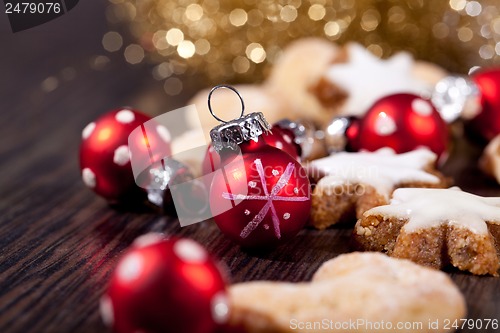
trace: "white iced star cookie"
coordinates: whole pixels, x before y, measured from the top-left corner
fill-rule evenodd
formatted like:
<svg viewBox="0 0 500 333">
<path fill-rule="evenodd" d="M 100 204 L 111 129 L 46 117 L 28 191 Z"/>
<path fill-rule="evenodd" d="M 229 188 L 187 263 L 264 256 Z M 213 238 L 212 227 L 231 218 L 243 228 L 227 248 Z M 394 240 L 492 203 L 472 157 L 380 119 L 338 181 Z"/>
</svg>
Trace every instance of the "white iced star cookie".
<svg viewBox="0 0 500 333">
<path fill-rule="evenodd" d="M 312 161 L 308 167 L 308 173 L 314 179 L 320 179 L 313 192 L 311 219 L 313 226 L 322 229 L 342 221 L 354 220 L 353 215 L 359 218 L 364 211 L 376 206 L 386 204 L 395 188 L 402 187 L 445 187 L 447 182 L 441 174 L 433 168 L 437 155 L 425 148 L 397 155 L 391 148 L 384 148 L 374 152 L 359 152 L 351 153 L 345 152 L 334 154 L 328 157 Z"/>
<path fill-rule="evenodd" d="M 418 95 L 432 92 L 433 85 L 429 79 L 429 72 L 439 72 L 431 77 L 444 75 L 440 69 L 416 67 L 414 60 L 409 53 L 401 52 L 385 60 L 379 58 L 359 44 L 351 43 L 346 46 L 346 62 L 334 62 L 325 73 L 321 84 L 322 88 L 317 89 L 319 94 L 326 92 L 326 96 L 318 96 L 326 104 L 333 104 L 341 102 L 339 114 L 346 115 L 361 116 L 379 99 L 385 96 L 396 93 L 413 93 Z M 329 97 L 334 100 L 328 101 Z"/>
<path fill-rule="evenodd" d="M 415 333 L 425 331 L 425 327 L 398 328 L 397 323 L 401 322 L 422 323 L 426 326 L 429 321 L 441 323 L 433 332 L 446 332 L 454 329 L 444 327 L 442 323 L 456 320 L 464 317 L 466 313 L 465 301 L 462 294 L 447 275 L 439 271 L 419 266 L 407 260 L 398 260 L 379 253 L 349 253 L 325 262 L 314 275 L 311 282 L 294 283 L 258 281 L 235 284 L 229 288 L 229 297 L 231 306 L 230 323 L 243 326 L 248 333 L 271 332 L 275 333 L 364 332 L 374 332 L 378 330 L 366 325 L 348 324 L 360 320 L 376 323 L 384 322 L 386 326 L 379 331 Z"/>
<path fill-rule="evenodd" d="M 362 249 L 372 251 L 383 251 L 394 257 L 409 259 L 417 263 L 437 268 L 442 268 L 450 264 L 458 268 L 478 275 L 489 274 L 497 276 L 500 265 L 500 258 L 495 243 L 500 241 L 500 197 L 483 197 L 464 192 L 457 188 L 440 189 L 402 188 L 394 191 L 390 204 L 373 208 L 365 212 L 356 225 L 354 235 L 355 242 Z"/>
</svg>

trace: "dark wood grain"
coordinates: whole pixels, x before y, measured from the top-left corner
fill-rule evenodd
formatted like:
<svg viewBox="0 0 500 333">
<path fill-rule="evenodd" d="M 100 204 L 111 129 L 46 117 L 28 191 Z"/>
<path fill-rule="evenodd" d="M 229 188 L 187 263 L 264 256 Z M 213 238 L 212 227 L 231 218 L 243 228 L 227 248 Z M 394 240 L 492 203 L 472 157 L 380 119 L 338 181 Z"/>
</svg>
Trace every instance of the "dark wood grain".
<svg viewBox="0 0 500 333">
<path fill-rule="evenodd" d="M 266 254 L 251 254 L 244 252 L 221 236 L 215 225 L 209 222 L 181 228 L 175 220 L 147 210 L 114 209 L 86 189 L 80 180 L 77 156 L 81 130 L 87 123 L 106 110 L 122 105 L 133 105 L 153 115 L 181 106 L 202 84 L 195 78 L 182 78 L 188 88 L 180 97 L 168 97 L 162 93 L 162 83 L 150 78 L 151 65 L 129 66 L 124 62 L 122 54 L 108 54 L 111 60 L 104 70 L 93 70 L 88 63 L 92 57 L 103 53 L 100 43 L 101 37 L 106 30 L 104 14 L 105 2 L 83 1 L 68 15 L 37 29 L 12 35 L 3 16 L 0 20 L 0 260 L 0 332 L 107 332 L 98 315 L 98 302 L 118 257 L 136 237 L 152 230 L 192 238 L 203 244 L 229 268 L 233 282 L 261 279 L 296 281 L 308 280 L 323 261 L 349 251 L 350 229 L 341 228 L 324 231 L 304 230 L 286 245 Z M 482 174 L 475 164 L 482 148 L 463 139 L 457 141 L 451 157 L 443 167 L 445 173 L 455 178 L 456 184 L 466 190 L 485 195 L 500 195 L 500 187 Z M 500 278 L 477 277 L 451 270 L 450 275 L 466 296 L 470 318 L 500 318 Z M 60 79 L 59 87 L 50 93 L 44 93 L 39 84 L 50 75 Z M 62 81 L 60 73 L 66 67 L 75 68 L 76 78 L 70 81 Z"/>
</svg>

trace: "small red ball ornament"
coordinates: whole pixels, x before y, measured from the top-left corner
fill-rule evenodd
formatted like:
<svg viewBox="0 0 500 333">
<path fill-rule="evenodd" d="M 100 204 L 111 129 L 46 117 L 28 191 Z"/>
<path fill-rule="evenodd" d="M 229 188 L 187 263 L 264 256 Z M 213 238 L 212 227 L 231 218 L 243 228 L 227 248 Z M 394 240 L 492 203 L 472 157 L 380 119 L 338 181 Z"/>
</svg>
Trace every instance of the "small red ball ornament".
<svg viewBox="0 0 500 333">
<path fill-rule="evenodd" d="M 446 151 L 448 146 L 448 126 L 432 104 L 427 100 L 416 95 L 403 93 L 390 95 L 377 101 L 366 113 L 362 119 L 342 118 L 335 118 L 325 130 L 327 146 L 331 141 L 330 150 L 340 150 L 347 149 L 355 151 L 362 150 L 374 151 L 384 147 L 390 147 L 398 153 L 404 153 L 420 147 L 427 147 L 439 156 L 443 155 Z"/>
<path fill-rule="evenodd" d="M 166 239 L 160 234 L 148 234 L 138 238 L 120 260 L 112 275 L 106 294 L 101 299 L 100 309 L 103 321 L 117 333 L 134 333 L 138 332 L 157 333 L 169 332 L 182 333 L 213 333 L 227 322 L 229 308 L 224 279 L 216 263 L 201 245 L 189 239 Z"/>
<path fill-rule="evenodd" d="M 480 71 L 472 76 L 474 82 L 479 90 L 480 98 L 480 111 L 470 122 L 470 126 L 474 133 L 489 141 L 500 133 L 500 68 L 496 68 L 482 71 Z"/>
<path fill-rule="evenodd" d="M 212 180 L 210 192 L 210 205 L 215 222 L 223 233 L 242 246 L 248 248 L 267 248 L 276 246 L 296 235 L 303 227 L 307 221 L 311 207 L 310 196 L 310 184 L 306 172 L 298 161 L 285 152 L 268 144 L 265 140 L 264 134 L 270 130 L 270 126 L 261 113 L 256 112 L 222 124 L 216 127 L 210 133 L 214 149 L 220 154 L 221 168 L 216 171 Z M 225 86 L 216 86 L 214 90 Z"/>
<path fill-rule="evenodd" d="M 84 183 L 96 193 L 111 202 L 130 201 L 138 197 L 145 197 L 146 191 L 136 185 L 130 161 L 130 151 L 141 152 L 149 159 L 148 152 L 152 151 L 150 147 L 155 147 L 154 151 L 163 152 L 166 156 L 170 155 L 170 140 L 168 131 L 165 127 L 160 125 L 156 127 L 157 131 L 153 134 L 150 133 L 147 137 L 143 136 L 129 143 L 129 136 L 132 131 L 146 122 L 150 121 L 150 117 L 135 110 L 125 108 L 110 111 L 85 127 L 82 133 L 82 141 L 80 147 L 80 167 Z"/>
</svg>

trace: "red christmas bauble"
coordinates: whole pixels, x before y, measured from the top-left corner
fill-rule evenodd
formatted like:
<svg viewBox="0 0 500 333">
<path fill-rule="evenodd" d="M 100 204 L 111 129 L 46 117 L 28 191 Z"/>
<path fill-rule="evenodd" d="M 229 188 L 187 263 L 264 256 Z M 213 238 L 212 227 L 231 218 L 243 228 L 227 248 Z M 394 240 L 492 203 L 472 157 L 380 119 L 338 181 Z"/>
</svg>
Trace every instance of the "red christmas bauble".
<svg viewBox="0 0 500 333">
<path fill-rule="evenodd" d="M 105 323 L 118 333 L 134 333 L 139 332 L 158 333 L 165 332 L 188 333 L 212 333 L 227 321 L 229 310 L 224 278 L 217 264 L 200 244 L 188 239 L 173 239 L 165 240 L 161 234 L 148 234 L 138 238 L 122 257 L 113 273 L 106 293 L 101 299 L 101 314 Z"/>
<path fill-rule="evenodd" d="M 221 150 L 222 167 L 215 173 L 210 190 L 210 206 L 216 223 L 222 232 L 244 248 L 266 248 L 279 245 L 297 234 L 303 227 L 308 219 L 311 206 L 310 197 L 310 184 L 306 172 L 298 162 L 288 154 L 267 144 L 264 140 L 264 136 L 260 136 L 253 140 L 247 141 L 240 144 L 241 154 L 235 154 L 230 150 Z"/>
<path fill-rule="evenodd" d="M 138 111 L 124 108 L 110 111 L 85 127 L 82 133 L 82 141 L 80 147 L 80 167 L 84 183 L 96 193 L 111 202 L 127 201 L 139 196 L 145 196 L 145 190 L 136 185 L 130 161 L 130 151 L 134 151 L 134 158 L 150 161 L 150 151 L 161 152 L 166 156 L 170 155 L 170 140 L 167 129 L 160 125 L 156 126 L 156 131 L 148 131 L 148 135 L 138 137 L 129 143 L 129 136 L 134 129 L 152 119 Z"/>
<path fill-rule="evenodd" d="M 480 93 L 481 111 L 471 120 L 470 124 L 473 131 L 481 137 L 489 141 L 500 133 L 500 68 L 485 70 L 473 75 L 473 79 L 477 86 Z"/>
<path fill-rule="evenodd" d="M 412 94 L 393 94 L 385 97 L 377 101 L 368 111 L 362 119 L 355 123 L 355 128 L 346 132 L 352 148 L 356 150 L 364 149 L 372 152 L 383 147 L 390 147 L 398 153 L 404 153 L 420 147 L 427 147 L 439 156 L 446 152 L 448 145 L 448 126 L 432 104 L 427 100 Z"/>
<path fill-rule="evenodd" d="M 359 150 L 360 145 L 359 141 L 359 137 L 360 125 L 361 120 L 354 117 L 351 117 L 348 128 L 346 128 L 345 132 L 345 136 L 347 140 L 345 148 L 346 151 L 355 151 Z"/>
<path fill-rule="evenodd" d="M 293 158 L 298 161 L 300 161 L 300 153 L 301 149 L 299 145 L 294 142 L 294 135 L 292 131 L 280 127 L 275 125 L 271 128 L 271 132 L 263 134 L 263 138 L 268 145 L 275 147 L 287 153 Z M 220 158 L 218 153 L 214 150 L 213 146 L 210 145 L 207 149 L 204 159 L 202 162 L 202 173 L 205 175 L 217 170 L 220 166 Z"/>
</svg>

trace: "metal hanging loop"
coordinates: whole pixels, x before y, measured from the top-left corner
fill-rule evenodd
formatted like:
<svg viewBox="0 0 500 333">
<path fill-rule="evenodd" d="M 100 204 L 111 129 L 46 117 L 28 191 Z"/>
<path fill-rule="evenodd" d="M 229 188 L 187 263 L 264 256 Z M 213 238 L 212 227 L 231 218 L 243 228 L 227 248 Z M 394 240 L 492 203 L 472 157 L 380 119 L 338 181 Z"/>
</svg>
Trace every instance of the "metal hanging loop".
<svg viewBox="0 0 500 333">
<path fill-rule="evenodd" d="M 245 107 L 243 99 L 239 92 L 233 87 L 228 85 L 218 85 L 214 87 L 213 87 L 210 92 L 208 96 L 208 107 L 211 114 L 214 118 L 223 123 L 227 123 L 228 122 L 224 120 L 215 115 L 212 109 L 211 104 L 211 98 L 214 91 L 218 89 L 223 88 L 231 90 L 239 97 L 241 104 L 241 113 L 239 117 L 239 118 L 243 117 Z"/>
</svg>

